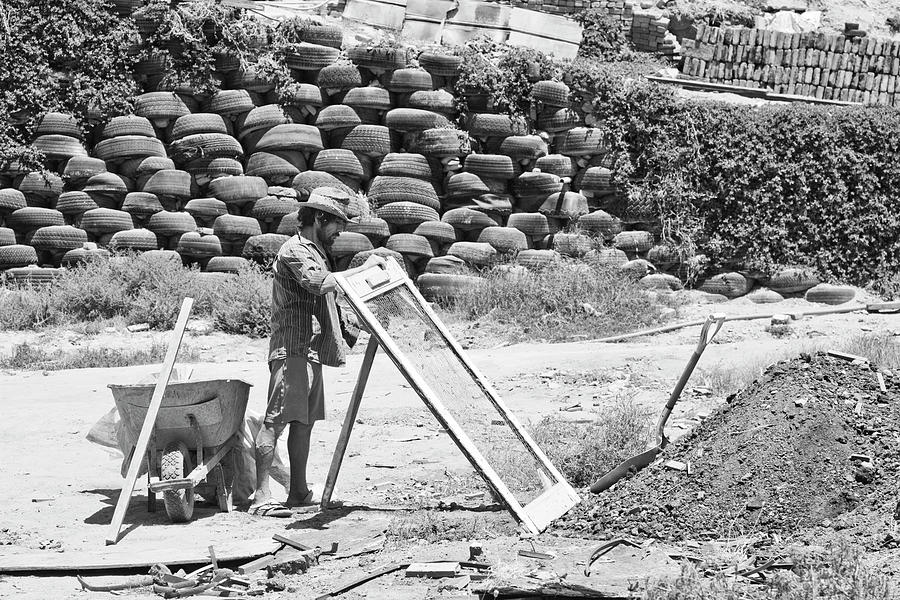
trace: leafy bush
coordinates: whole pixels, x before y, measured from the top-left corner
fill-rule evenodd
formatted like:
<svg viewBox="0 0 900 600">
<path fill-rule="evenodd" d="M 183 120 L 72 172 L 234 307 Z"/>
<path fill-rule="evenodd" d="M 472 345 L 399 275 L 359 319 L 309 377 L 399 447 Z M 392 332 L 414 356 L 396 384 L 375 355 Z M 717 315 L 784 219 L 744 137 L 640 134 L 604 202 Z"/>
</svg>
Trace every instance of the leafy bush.
<svg viewBox="0 0 900 600">
<path fill-rule="evenodd" d="M 243 270 L 235 277 L 230 278 L 217 287 L 217 298 L 211 312 L 215 326 L 223 332 L 258 337 L 269 336 L 271 309 L 271 278 L 259 269 L 251 266 Z"/>
<path fill-rule="evenodd" d="M 475 38 L 455 50 L 462 58 L 459 77 L 454 81 L 454 91 L 460 103 L 460 112 L 465 113 L 469 108 L 465 99 L 467 95 L 485 95 L 489 97 L 495 110 L 515 116 L 529 116 L 531 92 L 534 83 L 543 79 L 552 79 L 559 75 L 558 66 L 551 58 L 536 50 L 497 43 L 487 38 Z"/>
<path fill-rule="evenodd" d="M 593 104 L 593 114 L 611 134 L 610 160 L 614 165 L 616 182 L 624 189 L 651 198 L 658 211 L 663 237 L 686 251 L 705 253 L 712 269 L 744 268 L 768 273 L 780 265 L 802 264 L 815 267 L 823 277 L 859 284 L 889 279 L 900 268 L 900 242 L 894 233 L 900 223 L 900 202 L 893 192 L 900 183 L 898 162 L 900 113 L 891 108 L 814 106 L 802 104 L 774 105 L 752 110 L 722 103 L 680 100 L 673 89 L 639 79 L 621 79 L 621 67 L 583 60 L 565 72 L 577 100 Z"/>
<path fill-rule="evenodd" d="M 627 40 L 621 20 L 609 14 L 606 10 L 590 8 L 573 15 L 574 20 L 582 26 L 582 39 L 578 52 L 579 57 L 613 60 L 618 57 L 627 46 Z"/>
</svg>

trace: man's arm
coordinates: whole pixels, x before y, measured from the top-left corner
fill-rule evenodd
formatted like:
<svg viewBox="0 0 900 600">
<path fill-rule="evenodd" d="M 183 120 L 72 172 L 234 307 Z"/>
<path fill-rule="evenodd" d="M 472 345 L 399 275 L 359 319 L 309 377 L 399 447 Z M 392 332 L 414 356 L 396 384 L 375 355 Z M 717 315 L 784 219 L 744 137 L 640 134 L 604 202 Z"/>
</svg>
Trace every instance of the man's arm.
<svg viewBox="0 0 900 600">
<path fill-rule="evenodd" d="M 287 268 L 293 278 L 297 280 L 302 288 L 315 295 L 323 295 L 337 290 L 336 280 L 328 270 L 324 268 L 303 248 L 299 248 L 297 251 L 280 256 L 276 264 L 276 268 L 281 265 Z"/>
</svg>

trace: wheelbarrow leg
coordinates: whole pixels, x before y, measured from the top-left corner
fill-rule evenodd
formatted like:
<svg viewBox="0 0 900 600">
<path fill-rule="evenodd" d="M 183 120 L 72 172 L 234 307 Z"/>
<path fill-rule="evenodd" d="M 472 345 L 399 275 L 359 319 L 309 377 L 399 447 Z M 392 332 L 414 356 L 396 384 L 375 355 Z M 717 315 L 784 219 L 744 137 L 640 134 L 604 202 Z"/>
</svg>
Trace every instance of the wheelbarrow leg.
<svg viewBox="0 0 900 600">
<path fill-rule="evenodd" d="M 231 512 L 232 509 L 231 486 L 227 484 L 225 473 L 222 465 L 218 464 L 214 469 L 215 473 L 215 487 L 219 509 L 224 512 Z"/>
<path fill-rule="evenodd" d="M 147 500 L 147 511 L 150 513 L 156 513 L 156 494 L 151 490 L 149 486 L 151 479 L 158 470 L 158 458 L 154 439 L 154 442 L 148 450 L 147 457 L 148 462 L 147 477 L 148 481 Z"/>
</svg>

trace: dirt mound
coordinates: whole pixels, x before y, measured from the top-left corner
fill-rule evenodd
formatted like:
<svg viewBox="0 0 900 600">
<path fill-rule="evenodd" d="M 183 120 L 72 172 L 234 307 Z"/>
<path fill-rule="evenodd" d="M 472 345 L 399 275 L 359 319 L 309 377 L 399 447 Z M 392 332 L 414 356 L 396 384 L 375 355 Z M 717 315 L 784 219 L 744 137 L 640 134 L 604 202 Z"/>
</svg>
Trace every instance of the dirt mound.
<svg viewBox="0 0 900 600">
<path fill-rule="evenodd" d="M 846 362 L 821 353 L 776 364 L 749 388 L 734 396 L 695 431 L 666 449 L 658 462 L 599 496 L 586 493 L 585 501 L 557 523 L 560 528 L 592 536 L 605 537 L 623 533 L 665 539 L 736 537 L 756 533 L 776 533 L 788 537 L 814 525 L 829 525 L 835 518 L 853 512 L 892 515 L 895 509 L 900 458 L 900 378 L 885 374 L 887 392 L 880 392 L 874 366 Z M 677 460 L 688 468 L 679 471 L 665 464 Z"/>
</svg>

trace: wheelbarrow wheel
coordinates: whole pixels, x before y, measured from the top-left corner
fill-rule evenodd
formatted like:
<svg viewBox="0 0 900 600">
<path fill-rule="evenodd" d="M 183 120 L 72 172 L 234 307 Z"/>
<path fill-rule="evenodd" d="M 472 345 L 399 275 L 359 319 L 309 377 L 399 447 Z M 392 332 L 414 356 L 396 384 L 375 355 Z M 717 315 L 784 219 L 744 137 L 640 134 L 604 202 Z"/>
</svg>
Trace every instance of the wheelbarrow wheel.
<svg viewBox="0 0 900 600">
<path fill-rule="evenodd" d="M 165 449 L 161 462 L 161 481 L 180 479 L 184 478 L 186 473 L 191 471 L 189 450 L 184 442 L 172 442 Z M 188 522 L 192 517 L 195 499 L 194 488 L 186 489 L 164 490 L 163 495 L 165 508 L 169 519 L 173 522 Z"/>
</svg>

